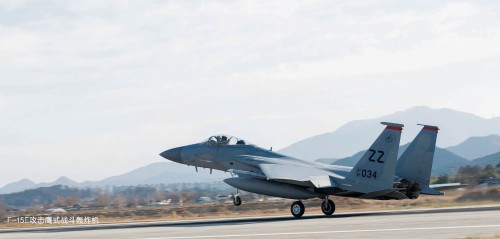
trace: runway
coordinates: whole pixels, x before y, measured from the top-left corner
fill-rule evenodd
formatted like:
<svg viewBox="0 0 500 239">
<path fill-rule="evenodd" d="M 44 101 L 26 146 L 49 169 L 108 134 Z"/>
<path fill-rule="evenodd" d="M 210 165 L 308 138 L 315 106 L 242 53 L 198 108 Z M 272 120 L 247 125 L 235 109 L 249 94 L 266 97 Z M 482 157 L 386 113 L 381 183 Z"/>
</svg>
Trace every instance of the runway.
<svg viewBox="0 0 500 239">
<path fill-rule="evenodd" d="M 301 219 L 294 219 L 290 216 L 268 217 L 258 217 L 234 219 L 221 219 L 139 223 L 120 224 L 42 229 L 0 230 L 0 238 L 72 238 L 76 239 L 85 238 L 157 239 L 215 238 L 341 238 L 455 238 L 500 236 L 500 206 L 443 208 L 419 210 L 404 210 L 377 212 L 343 213 L 328 217 L 317 215 L 306 216 Z"/>
</svg>

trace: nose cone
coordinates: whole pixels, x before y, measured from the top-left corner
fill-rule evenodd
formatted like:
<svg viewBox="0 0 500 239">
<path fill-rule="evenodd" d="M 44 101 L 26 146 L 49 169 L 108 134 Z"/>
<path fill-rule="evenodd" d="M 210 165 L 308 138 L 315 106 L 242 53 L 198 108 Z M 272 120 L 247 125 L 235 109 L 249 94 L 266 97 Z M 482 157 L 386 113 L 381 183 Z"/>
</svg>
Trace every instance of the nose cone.
<svg viewBox="0 0 500 239">
<path fill-rule="evenodd" d="M 175 162 L 182 163 L 181 158 L 181 154 L 183 147 L 176 147 L 178 148 L 173 148 L 165 151 L 161 153 L 160 152 L 160 157 L 161 156 L 167 159 Z"/>
</svg>

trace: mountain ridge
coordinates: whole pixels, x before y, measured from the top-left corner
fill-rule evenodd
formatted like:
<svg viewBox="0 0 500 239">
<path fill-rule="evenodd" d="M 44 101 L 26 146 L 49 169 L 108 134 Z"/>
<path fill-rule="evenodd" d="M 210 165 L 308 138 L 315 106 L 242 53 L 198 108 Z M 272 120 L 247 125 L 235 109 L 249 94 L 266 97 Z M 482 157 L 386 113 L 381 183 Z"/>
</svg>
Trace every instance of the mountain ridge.
<svg viewBox="0 0 500 239">
<path fill-rule="evenodd" d="M 345 158 L 369 146 L 384 128 L 379 123 L 385 121 L 402 123 L 406 126 L 403 131 L 401 143 L 405 144 L 411 141 L 422 127 L 416 125 L 421 123 L 438 126 L 441 132 L 438 136 L 437 145 L 442 148 L 454 146 L 462 142 L 472 136 L 484 136 L 494 134 L 500 134 L 500 117 L 487 119 L 468 113 L 445 108 L 439 109 L 435 109 L 423 106 L 417 106 L 405 110 L 379 117 L 367 119 L 350 121 L 333 131 L 309 137 L 294 143 L 278 151 L 278 152 L 298 158 L 312 161 L 322 158 Z"/>
<path fill-rule="evenodd" d="M 463 142 L 455 146 L 445 148 L 449 151 L 462 156 L 468 159 L 473 159 L 482 157 L 493 154 L 500 151 L 500 136 L 495 134 L 490 135 L 481 137 L 477 136 L 468 138 Z"/>
<path fill-rule="evenodd" d="M 194 167 L 171 162 L 164 161 L 162 162 L 155 162 L 119 175 L 107 177 L 107 178 L 97 181 L 84 181 L 79 183 L 72 180 L 67 177 L 63 176 L 52 182 L 48 182 L 36 183 L 28 179 L 24 179 L 10 183 L 1 188 L 0 189 L 0 194 L 5 194 L 17 192 L 29 189 L 59 185 L 63 185 L 73 187 L 81 187 L 85 188 L 92 187 L 115 186 L 129 186 L 151 184 L 157 184 L 206 182 L 220 180 L 230 176 L 222 172 L 214 170 L 212 174 L 209 174 L 209 170 L 203 170 L 203 168 L 199 168 L 197 174 L 193 174 L 195 171 Z"/>
</svg>

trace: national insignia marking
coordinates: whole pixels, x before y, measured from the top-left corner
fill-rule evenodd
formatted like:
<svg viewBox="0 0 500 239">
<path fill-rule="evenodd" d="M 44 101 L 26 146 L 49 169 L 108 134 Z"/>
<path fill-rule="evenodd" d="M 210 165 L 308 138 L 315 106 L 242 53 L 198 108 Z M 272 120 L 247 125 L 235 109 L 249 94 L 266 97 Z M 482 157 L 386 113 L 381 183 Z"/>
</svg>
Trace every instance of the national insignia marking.
<svg viewBox="0 0 500 239">
<path fill-rule="evenodd" d="M 385 137 L 385 141 L 389 143 L 392 142 L 393 138 L 392 139 L 392 134 L 389 134 Z"/>
</svg>

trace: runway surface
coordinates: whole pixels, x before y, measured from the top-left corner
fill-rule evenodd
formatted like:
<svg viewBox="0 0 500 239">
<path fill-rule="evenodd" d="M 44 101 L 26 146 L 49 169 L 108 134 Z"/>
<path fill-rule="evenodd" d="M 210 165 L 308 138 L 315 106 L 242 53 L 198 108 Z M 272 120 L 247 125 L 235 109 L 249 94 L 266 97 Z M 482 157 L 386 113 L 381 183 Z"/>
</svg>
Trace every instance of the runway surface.
<svg viewBox="0 0 500 239">
<path fill-rule="evenodd" d="M 305 216 L 301 219 L 295 219 L 291 216 L 267 217 L 258 217 L 235 219 L 223 219 L 138 223 L 119 224 L 73 227 L 63 227 L 44 229 L 0 230 L 0 238 L 105 238 L 140 239 L 228 238 L 347 238 L 455 238 L 500 236 L 500 205 L 481 207 L 466 207 L 414 210 L 404 210 L 379 212 L 345 213 L 339 214 L 329 217 L 318 215 Z"/>
</svg>

